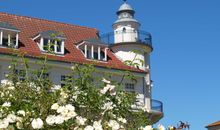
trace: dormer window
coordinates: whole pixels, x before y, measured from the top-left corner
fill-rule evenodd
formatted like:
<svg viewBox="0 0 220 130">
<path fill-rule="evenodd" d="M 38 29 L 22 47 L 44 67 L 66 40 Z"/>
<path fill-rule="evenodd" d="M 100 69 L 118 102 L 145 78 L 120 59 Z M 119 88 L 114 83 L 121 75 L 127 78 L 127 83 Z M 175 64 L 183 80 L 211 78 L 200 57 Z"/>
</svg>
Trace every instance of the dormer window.
<svg viewBox="0 0 220 130">
<path fill-rule="evenodd" d="M 88 39 L 90 40 L 83 41 L 83 42 L 78 44 L 77 47 L 77 48 L 81 50 L 84 55 L 86 59 L 97 60 L 102 61 L 106 61 L 108 60 L 107 51 L 108 48 L 106 47 L 108 46 L 100 42 L 100 40 L 96 39 Z"/>
<path fill-rule="evenodd" d="M 20 32 L 17 28 L 10 24 L 6 22 L 0 22 L 0 45 L 1 47 L 5 47 L 18 48 L 19 38 L 18 40 L 19 32 Z"/>
<path fill-rule="evenodd" d="M 38 43 L 38 44 L 41 51 L 43 52 L 59 54 L 64 54 L 65 52 L 64 53 L 65 48 L 64 47 L 65 39 L 66 39 L 63 34 L 59 33 L 55 31 L 50 30 L 48 31 L 42 32 L 37 36 L 33 39 Z"/>
</svg>

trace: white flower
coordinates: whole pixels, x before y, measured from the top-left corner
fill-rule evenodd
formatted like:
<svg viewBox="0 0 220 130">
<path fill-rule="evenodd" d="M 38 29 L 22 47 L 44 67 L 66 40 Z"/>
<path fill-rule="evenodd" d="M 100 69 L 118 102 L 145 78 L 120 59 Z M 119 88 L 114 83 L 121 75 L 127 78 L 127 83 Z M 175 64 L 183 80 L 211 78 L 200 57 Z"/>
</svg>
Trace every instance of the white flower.
<svg viewBox="0 0 220 130">
<path fill-rule="evenodd" d="M 46 119 L 46 123 L 49 125 L 53 125 L 55 122 L 56 116 L 52 115 L 49 115 Z"/>
<path fill-rule="evenodd" d="M 75 68 L 75 66 L 73 66 L 72 65 L 71 70 L 74 70 Z"/>
<path fill-rule="evenodd" d="M 64 121 L 64 119 L 62 115 L 59 115 L 55 117 L 55 124 L 62 124 Z"/>
<path fill-rule="evenodd" d="M 93 128 L 96 130 L 103 130 L 101 122 L 101 120 L 99 121 L 95 121 L 93 124 Z"/>
<path fill-rule="evenodd" d="M 75 107 L 70 104 L 69 104 L 65 106 L 61 106 L 57 109 L 57 113 L 60 113 L 63 117 L 66 122 L 68 120 L 75 117 L 76 116 L 78 115 L 75 113 Z"/>
<path fill-rule="evenodd" d="M 16 122 L 17 117 L 13 114 L 9 114 L 6 118 L 6 119 L 9 123 L 13 123 Z"/>
<path fill-rule="evenodd" d="M 16 117 L 16 122 L 23 122 L 23 118 L 19 117 Z"/>
<path fill-rule="evenodd" d="M 119 121 L 125 124 L 126 122 L 127 124 L 127 120 L 124 118 L 118 118 L 118 122 Z"/>
<path fill-rule="evenodd" d="M 1 84 L 4 85 L 12 86 L 14 84 L 12 82 L 6 79 L 2 80 L 1 79 Z"/>
<path fill-rule="evenodd" d="M 87 119 L 80 116 L 77 116 L 76 119 L 76 123 L 79 125 L 85 125 L 85 123 Z"/>
<path fill-rule="evenodd" d="M 18 112 L 17 110 L 17 114 L 24 116 L 25 116 L 25 111 L 23 110 L 19 110 Z"/>
<path fill-rule="evenodd" d="M 63 98 L 65 99 L 68 98 L 68 94 L 63 91 L 62 90 L 60 94 L 62 97 Z"/>
<path fill-rule="evenodd" d="M 163 125 L 159 124 L 158 127 L 159 130 L 165 130 L 165 127 Z"/>
<path fill-rule="evenodd" d="M 62 87 L 59 85 L 53 85 L 52 91 L 53 90 L 58 90 Z"/>
<path fill-rule="evenodd" d="M 73 95 L 72 98 L 72 99 L 77 100 L 78 95 L 77 97 L 77 95 Z"/>
<path fill-rule="evenodd" d="M 141 127 L 140 130 L 153 130 L 153 129 L 151 125 L 147 125 L 149 126 Z"/>
<path fill-rule="evenodd" d="M 57 113 L 60 113 L 64 111 L 65 107 L 63 106 L 58 106 Z"/>
<path fill-rule="evenodd" d="M 70 111 L 75 111 L 75 107 L 70 104 L 67 104 L 65 107 Z"/>
<path fill-rule="evenodd" d="M 101 94 L 105 94 L 108 90 L 109 88 L 108 87 L 104 87 L 104 88 L 100 90 L 100 92 Z"/>
<path fill-rule="evenodd" d="M 113 85 L 107 84 L 104 88 L 99 91 L 101 92 L 99 93 L 104 94 L 108 91 L 109 91 L 111 96 L 117 95 L 116 94 L 115 87 L 117 86 Z"/>
<path fill-rule="evenodd" d="M 17 129 L 23 129 L 23 124 L 21 122 L 17 122 L 16 125 Z"/>
<path fill-rule="evenodd" d="M 11 69 L 12 67 L 13 66 L 8 66 L 8 69 Z"/>
<path fill-rule="evenodd" d="M 109 110 L 113 109 L 113 102 L 107 102 L 107 104 L 106 102 L 102 108 L 104 110 Z"/>
<path fill-rule="evenodd" d="M 93 130 L 95 129 L 91 126 L 89 125 L 85 127 L 84 130 Z"/>
<path fill-rule="evenodd" d="M 108 126 L 112 128 L 112 130 L 119 130 L 120 128 L 120 126 L 118 122 L 114 120 L 110 120 L 108 124 Z"/>
<path fill-rule="evenodd" d="M 109 91 L 113 91 L 114 90 L 116 86 L 114 85 L 107 84 L 107 87 L 109 87 Z"/>
<path fill-rule="evenodd" d="M 65 121 L 75 117 L 77 116 L 76 112 L 72 111 L 69 112 L 65 115 L 64 116 L 63 114 Z"/>
<path fill-rule="evenodd" d="M 51 107 L 52 110 L 57 110 L 59 107 L 58 103 L 54 103 Z"/>
<path fill-rule="evenodd" d="M 1 106 L 4 107 L 10 107 L 11 106 L 11 102 L 6 102 Z"/>
<path fill-rule="evenodd" d="M 110 81 L 109 81 L 104 78 L 101 80 L 105 83 L 110 84 Z"/>
<path fill-rule="evenodd" d="M 43 126 L 43 121 L 39 118 L 35 119 L 33 119 L 33 121 L 31 123 L 33 129 L 41 129 Z"/>
<path fill-rule="evenodd" d="M 4 120 L 0 120 L 0 129 L 5 129 L 9 126 L 9 122 L 7 120 L 3 119 Z"/>
<path fill-rule="evenodd" d="M 29 85 L 31 86 L 29 87 L 36 88 L 37 87 L 35 83 L 31 82 Z"/>
</svg>

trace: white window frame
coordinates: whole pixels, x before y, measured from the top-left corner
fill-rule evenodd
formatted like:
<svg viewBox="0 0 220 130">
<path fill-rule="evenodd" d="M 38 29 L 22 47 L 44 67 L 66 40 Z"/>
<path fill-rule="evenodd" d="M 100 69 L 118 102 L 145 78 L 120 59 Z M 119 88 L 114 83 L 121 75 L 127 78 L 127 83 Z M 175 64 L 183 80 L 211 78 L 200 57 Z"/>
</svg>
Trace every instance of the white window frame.
<svg viewBox="0 0 220 130">
<path fill-rule="evenodd" d="M 60 39 L 61 40 L 61 44 L 60 48 L 61 46 L 61 50 L 59 53 L 57 50 L 57 40 L 55 40 L 55 45 L 53 46 L 54 48 L 54 53 L 57 54 L 62 54 L 63 56 L 65 48 L 64 46 L 64 42 L 65 44 L 64 40 Z M 44 50 L 44 39 L 48 39 L 48 43 L 50 43 L 51 39 L 41 37 L 40 42 L 40 47 L 41 51 L 46 52 L 49 50 Z"/>
<path fill-rule="evenodd" d="M 19 34 L 18 33 L 20 32 L 13 32 L 16 33 L 15 35 L 15 39 L 16 39 L 14 44 L 14 48 L 18 48 L 19 40 Z M 4 30 L 2 28 L 0 31 L 0 46 L 3 46 Z M 12 39 L 11 35 L 9 32 L 7 35 L 8 42 L 6 47 L 10 47 Z M 6 31 L 8 31 L 11 32 L 9 30 Z M 12 32 L 14 31 L 11 31 Z"/>
</svg>

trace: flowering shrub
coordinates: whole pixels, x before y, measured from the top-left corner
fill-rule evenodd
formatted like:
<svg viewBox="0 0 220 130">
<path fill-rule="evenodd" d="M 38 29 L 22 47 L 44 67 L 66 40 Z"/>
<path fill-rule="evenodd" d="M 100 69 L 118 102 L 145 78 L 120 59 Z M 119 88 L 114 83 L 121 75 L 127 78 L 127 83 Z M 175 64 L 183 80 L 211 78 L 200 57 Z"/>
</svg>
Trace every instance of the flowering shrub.
<svg viewBox="0 0 220 130">
<path fill-rule="evenodd" d="M 112 82 L 104 78 L 100 79 L 94 78 L 95 68 L 91 65 L 74 65 L 71 69 L 71 73 L 65 81 L 65 85 L 62 87 L 53 85 L 53 83 L 46 77 L 43 75 L 48 72 L 48 67 L 46 64 L 46 60 L 43 61 L 39 70 L 31 70 L 25 59 L 22 64 L 18 66 L 24 69 L 23 73 L 17 73 L 18 63 L 14 60 L 8 69 L 11 73 L 7 74 L 8 79 L 1 82 L 0 93 L 0 129 L 23 129 L 28 130 L 35 129 L 56 130 L 54 129 L 65 130 L 110 130 L 135 129 L 146 130 L 151 130 L 153 127 L 148 126 L 150 123 L 147 118 L 147 112 L 143 109 L 134 110 L 132 107 L 135 103 L 136 98 L 136 94 L 127 92 L 125 92 L 120 84 Z"/>
</svg>

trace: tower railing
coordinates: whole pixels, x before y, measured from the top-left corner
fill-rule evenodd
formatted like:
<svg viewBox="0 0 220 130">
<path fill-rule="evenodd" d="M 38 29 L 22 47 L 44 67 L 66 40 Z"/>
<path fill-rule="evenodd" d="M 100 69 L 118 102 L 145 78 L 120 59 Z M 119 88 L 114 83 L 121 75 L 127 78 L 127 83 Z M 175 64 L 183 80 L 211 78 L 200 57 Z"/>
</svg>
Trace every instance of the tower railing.
<svg viewBox="0 0 220 130">
<path fill-rule="evenodd" d="M 151 99 L 151 109 L 156 111 L 163 112 L 163 103 L 162 102 L 157 100 Z"/>
<path fill-rule="evenodd" d="M 149 45 L 151 48 L 152 46 L 152 38 L 151 34 L 145 31 L 139 30 L 138 31 L 134 32 L 136 31 L 122 31 L 118 32 L 120 31 L 113 33 L 115 32 L 111 32 L 101 35 L 100 34 L 100 38 L 102 42 L 109 45 L 117 43 L 122 43 L 133 42 Z M 121 40 L 117 40 L 115 39 L 116 37 L 120 39 Z M 131 37 L 128 37 L 129 36 Z"/>
</svg>

